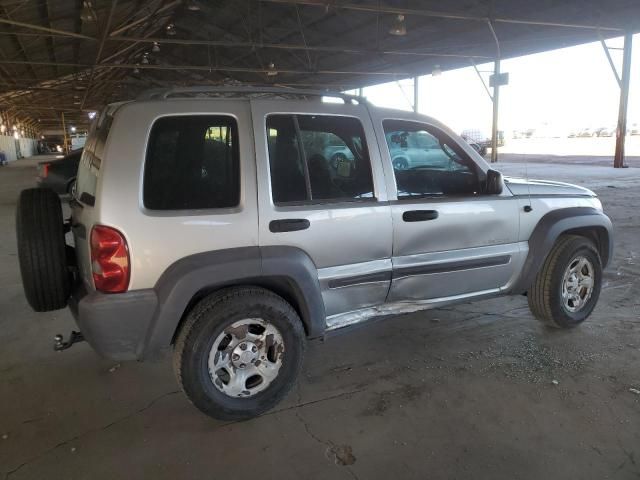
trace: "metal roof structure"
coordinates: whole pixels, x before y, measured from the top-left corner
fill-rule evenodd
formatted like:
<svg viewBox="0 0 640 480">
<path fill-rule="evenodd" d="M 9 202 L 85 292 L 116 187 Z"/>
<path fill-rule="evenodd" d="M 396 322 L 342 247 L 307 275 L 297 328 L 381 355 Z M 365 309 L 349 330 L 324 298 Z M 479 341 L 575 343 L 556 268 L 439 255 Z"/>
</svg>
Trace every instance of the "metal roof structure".
<svg viewBox="0 0 640 480">
<path fill-rule="evenodd" d="M 250 84 L 343 90 L 429 73 L 435 68 L 446 70 L 495 60 L 496 56 L 507 58 L 617 36 L 640 30 L 640 0 L 450 0 L 446 2 L 408 0 L 4 0 L 0 1 L 0 109 L 34 129 L 60 128 L 62 114 L 77 126 L 88 124 L 88 112 L 110 102 L 133 98 L 147 88 L 174 86 Z"/>
</svg>

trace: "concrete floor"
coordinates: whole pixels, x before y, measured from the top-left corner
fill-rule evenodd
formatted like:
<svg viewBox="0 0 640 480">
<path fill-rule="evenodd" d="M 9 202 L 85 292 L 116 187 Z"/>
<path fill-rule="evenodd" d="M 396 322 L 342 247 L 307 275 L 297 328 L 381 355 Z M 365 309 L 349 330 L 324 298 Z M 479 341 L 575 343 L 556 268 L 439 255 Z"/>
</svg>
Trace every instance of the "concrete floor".
<svg viewBox="0 0 640 480">
<path fill-rule="evenodd" d="M 524 297 L 503 298 L 392 318 L 309 345 L 303 374 L 297 387 L 277 409 L 255 420 L 227 424 L 209 419 L 194 409 L 177 389 L 168 357 L 156 363 L 115 363 L 98 357 L 85 343 L 59 354 L 52 351 L 52 337 L 59 332 L 67 333 L 75 326 L 67 310 L 37 315 L 29 309 L 22 292 L 15 247 L 14 210 L 18 191 L 33 184 L 34 161 L 22 160 L 0 170 L 0 352 L 0 471 L 8 479 L 173 479 L 177 478 L 384 479 L 565 479 L 640 478 L 640 396 L 629 390 L 640 386 L 640 169 L 615 170 L 605 167 L 549 165 L 528 165 L 529 176 L 573 181 L 597 190 L 616 228 L 616 250 L 612 265 L 607 269 L 600 303 L 590 320 L 573 331 L 551 331 L 542 327 L 529 313 Z M 499 164 L 504 173 L 520 173 L 523 164 Z"/>
</svg>

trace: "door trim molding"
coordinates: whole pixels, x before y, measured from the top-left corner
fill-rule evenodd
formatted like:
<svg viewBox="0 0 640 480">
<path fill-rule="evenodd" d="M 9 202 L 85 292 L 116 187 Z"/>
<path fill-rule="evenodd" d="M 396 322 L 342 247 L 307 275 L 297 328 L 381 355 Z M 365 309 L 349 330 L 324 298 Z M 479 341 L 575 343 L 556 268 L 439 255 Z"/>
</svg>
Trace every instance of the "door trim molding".
<svg viewBox="0 0 640 480">
<path fill-rule="evenodd" d="M 328 285 L 329 289 L 334 289 L 351 286 L 379 282 L 389 282 L 392 278 L 392 274 L 391 269 L 387 271 L 382 271 L 368 274 L 356 275 L 354 276 L 329 280 Z"/>
<path fill-rule="evenodd" d="M 498 266 L 505 265 L 511 262 L 512 255 L 501 255 L 491 257 L 452 261 L 448 262 L 436 263 L 414 266 L 399 267 L 393 269 L 393 279 L 419 275 L 441 273 L 446 273 L 464 270 Z"/>
<path fill-rule="evenodd" d="M 321 275 L 321 280 L 326 280 L 328 289 L 335 289 L 370 283 L 383 282 L 388 282 L 394 279 L 427 274 L 448 273 L 457 271 L 506 265 L 510 263 L 512 259 L 512 255 L 505 254 L 488 257 L 467 259 L 417 265 L 393 267 L 389 261 L 387 268 L 380 270 L 381 263 L 379 261 L 369 262 L 352 266 L 350 267 L 361 267 L 367 266 L 377 268 L 377 271 L 360 273 L 346 276 L 325 276 L 328 269 L 324 269 L 325 275 Z"/>
</svg>

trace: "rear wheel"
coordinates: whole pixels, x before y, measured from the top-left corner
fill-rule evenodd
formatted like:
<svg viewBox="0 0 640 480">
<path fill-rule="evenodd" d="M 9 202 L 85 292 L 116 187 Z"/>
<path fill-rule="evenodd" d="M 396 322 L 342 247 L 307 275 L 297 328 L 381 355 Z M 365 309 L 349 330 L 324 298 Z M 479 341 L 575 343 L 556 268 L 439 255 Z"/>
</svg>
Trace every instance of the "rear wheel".
<svg viewBox="0 0 640 480">
<path fill-rule="evenodd" d="M 181 387 L 194 405 L 205 414 L 223 420 L 234 420 L 250 418 L 261 414 L 275 406 L 288 392 L 294 384 L 301 368 L 304 350 L 304 332 L 301 321 L 294 309 L 280 297 L 265 289 L 254 287 L 237 287 L 220 291 L 200 301 L 189 314 L 176 340 L 174 350 L 174 368 Z"/>
<path fill-rule="evenodd" d="M 548 256 L 542 268 L 528 292 L 528 301 L 530 309 L 536 317 L 550 326 L 558 328 L 571 328 L 583 322 L 591 313 L 595 307 L 600 293 L 602 278 L 602 267 L 599 254 L 593 242 L 583 236 L 567 235 L 560 238 Z"/>
<path fill-rule="evenodd" d="M 409 166 L 408 161 L 404 158 L 395 158 L 392 163 L 395 170 L 404 170 L 408 169 Z"/>
<path fill-rule="evenodd" d="M 70 274 L 67 261 L 67 251 L 60 199 L 56 193 L 49 189 L 36 188 L 23 190 L 20 195 L 16 211 L 16 223 L 18 254 L 24 290 L 27 301 L 35 311 L 41 312 L 65 308 L 70 294 Z"/>
</svg>

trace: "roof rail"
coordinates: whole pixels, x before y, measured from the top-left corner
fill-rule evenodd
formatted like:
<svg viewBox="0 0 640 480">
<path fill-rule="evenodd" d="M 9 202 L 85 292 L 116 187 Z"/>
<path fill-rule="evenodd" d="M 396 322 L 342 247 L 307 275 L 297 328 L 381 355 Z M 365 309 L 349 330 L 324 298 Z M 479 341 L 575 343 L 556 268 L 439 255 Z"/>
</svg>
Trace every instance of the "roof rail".
<svg viewBox="0 0 640 480">
<path fill-rule="evenodd" d="M 230 94 L 257 95 L 261 94 L 282 95 L 291 95 L 329 97 L 340 98 L 346 103 L 359 104 L 365 104 L 366 100 L 364 97 L 346 94 L 340 92 L 330 91 L 300 89 L 281 87 L 230 86 L 192 86 L 190 87 L 173 87 L 149 90 L 139 95 L 136 99 L 140 101 L 147 100 L 162 100 L 172 97 L 186 97 L 190 95 L 199 94 L 221 95 Z"/>
</svg>

